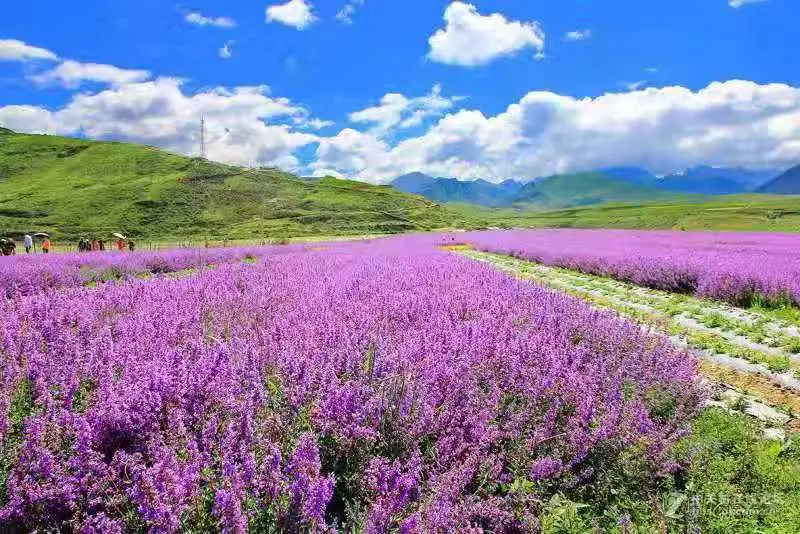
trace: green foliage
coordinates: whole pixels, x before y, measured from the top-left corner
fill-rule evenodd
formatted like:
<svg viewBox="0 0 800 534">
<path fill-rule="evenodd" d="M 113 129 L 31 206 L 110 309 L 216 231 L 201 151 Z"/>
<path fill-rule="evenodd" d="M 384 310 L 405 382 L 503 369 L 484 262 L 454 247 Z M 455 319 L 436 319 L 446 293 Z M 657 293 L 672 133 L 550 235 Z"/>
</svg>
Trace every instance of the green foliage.
<svg viewBox="0 0 800 534">
<path fill-rule="evenodd" d="M 221 530 L 221 525 L 219 520 L 214 516 L 215 492 L 213 486 L 208 482 L 204 482 L 199 496 L 193 503 L 181 519 L 181 531 L 185 534 L 198 534 L 206 532 L 215 532 Z M 201 474 L 204 480 L 211 480 L 214 476 L 213 470 L 207 468 Z"/>
<path fill-rule="evenodd" d="M 742 415 L 733 415 L 718 409 L 710 409 L 701 414 L 694 423 L 694 433 L 681 444 L 677 453 L 680 460 L 689 464 L 690 468 L 682 473 L 684 492 L 699 504 L 698 519 L 702 531 L 712 533 L 753 532 L 787 533 L 800 531 L 800 443 L 797 436 L 785 443 L 762 440 L 757 422 Z"/>
<path fill-rule="evenodd" d="M 800 436 L 789 436 L 785 443 L 762 439 L 759 423 L 745 415 L 712 408 L 704 411 L 694 420 L 692 434 L 681 441 L 674 451 L 674 457 L 681 467 L 675 474 L 658 479 L 647 479 L 641 475 L 647 471 L 642 464 L 644 455 L 635 453 L 616 456 L 602 452 L 602 462 L 591 456 L 586 463 L 597 469 L 588 485 L 572 492 L 562 492 L 546 497 L 537 516 L 542 533 L 610 532 L 623 533 L 667 532 L 672 533 L 695 532 L 726 534 L 744 532 L 783 534 L 800 532 Z M 536 493 L 537 488 L 527 483 L 514 482 L 516 490 Z"/>
<path fill-rule="evenodd" d="M 35 413 L 37 408 L 35 404 L 33 385 L 29 379 L 26 378 L 19 382 L 12 397 L 8 415 L 8 428 L 4 439 L 0 444 L 0 506 L 6 502 L 6 480 L 16 461 L 19 448 L 23 444 L 24 432 L 24 425 L 27 418 Z"/>
<path fill-rule="evenodd" d="M 72 406 L 75 413 L 82 414 L 86 412 L 94 400 L 98 385 L 96 381 L 88 379 L 84 379 L 80 384 L 73 396 L 72 402 Z"/>
<path fill-rule="evenodd" d="M 769 354 L 753 349 L 732 344 L 723 338 L 713 333 L 697 332 L 692 332 L 687 335 L 687 339 L 692 346 L 713 351 L 718 354 L 725 354 L 731 356 L 740 358 L 755 363 L 765 364 L 769 369 L 775 372 L 786 372 L 792 368 L 791 360 L 786 356 Z"/>
<path fill-rule="evenodd" d="M 581 516 L 581 510 L 587 508 L 587 505 L 571 501 L 565 498 L 561 495 L 557 494 L 551 498 L 545 507 L 545 511 L 539 519 L 539 526 L 543 534 L 575 534 L 589 532 L 592 530 L 587 519 Z"/>
</svg>

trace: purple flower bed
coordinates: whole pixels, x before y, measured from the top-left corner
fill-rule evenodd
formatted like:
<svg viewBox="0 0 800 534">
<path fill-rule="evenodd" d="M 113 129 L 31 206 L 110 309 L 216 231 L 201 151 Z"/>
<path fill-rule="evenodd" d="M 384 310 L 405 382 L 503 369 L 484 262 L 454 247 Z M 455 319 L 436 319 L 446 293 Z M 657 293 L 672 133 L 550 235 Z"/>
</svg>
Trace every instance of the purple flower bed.
<svg viewBox="0 0 800 534">
<path fill-rule="evenodd" d="M 302 244 L 276 247 L 253 247 L 198 249 L 178 249 L 150 252 L 123 253 L 107 252 L 36 255 L 19 255 L 0 258 L 0 299 L 36 294 L 41 292 L 81 286 L 93 282 L 100 283 L 148 273 L 161 274 L 243 260 L 248 257 L 259 258 L 276 253 L 302 250 Z"/>
<path fill-rule="evenodd" d="M 736 305 L 747 305 L 760 301 L 768 305 L 787 304 L 800 305 L 800 235 L 787 234 L 721 233 L 655 231 L 602 230 L 533 230 L 471 233 L 460 237 L 480 250 L 512 255 L 519 258 L 627 281 L 644 286 L 716 299 Z"/>
<path fill-rule="evenodd" d="M 232 263 L 182 279 L 139 280 L 6 301 L 0 315 L 0 523 L 24 531 L 69 530 L 85 532 L 159 531 L 317 531 L 362 528 L 369 532 L 463 531 L 472 526 L 498 531 L 531 529 L 543 499 L 558 492 L 575 492 L 595 482 L 622 457 L 635 457 L 642 480 L 655 480 L 675 469 L 669 452 L 702 400 L 694 361 L 668 343 L 611 314 L 595 311 L 578 301 L 505 276 L 483 265 L 434 249 L 430 237 L 409 237 L 334 246 L 325 250 L 281 254 L 253 265 Z"/>
</svg>

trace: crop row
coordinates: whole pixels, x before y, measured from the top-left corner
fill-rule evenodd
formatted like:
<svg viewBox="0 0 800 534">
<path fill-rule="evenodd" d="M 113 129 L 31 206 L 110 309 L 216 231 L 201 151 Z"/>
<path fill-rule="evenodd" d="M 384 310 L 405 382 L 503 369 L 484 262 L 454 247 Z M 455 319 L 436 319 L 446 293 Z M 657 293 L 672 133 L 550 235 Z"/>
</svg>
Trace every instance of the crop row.
<svg viewBox="0 0 800 534">
<path fill-rule="evenodd" d="M 720 300 L 738 306 L 764 305 L 777 306 L 800 303 L 800 235 L 766 234 L 605 230 L 527 230 L 506 232 L 483 232 L 466 234 L 461 238 L 480 250 L 508 255 L 547 265 L 556 266 L 631 282 L 642 286 Z"/>
<path fill-rule="evenodd" d="M 794 326 L 752 315 L 740 316 L 735 310 L 730 313 L 726 306 L 657 290 L 645 289 L 626 283 L 532 263 L 511 257 L 474 251 L 461 251 L 467 257 L 492 264 L 498 268 L 548 287 L 574 295 L 600 308 L 611 309 L 646 326 L 662 332 L 680 346 L 686 346 L 705 361 L 704 368 L 716 376 L 721 366 L 738 372 L 730 375 L 736 378 L 743 374 L 760 375 L 759 379 L 733 380 L 740 383 L 740 389 L 751 389 L 754 381 L 759 382 L 759 389 L 770 403 L 800 414 L 800 355 L 796 354 L 798 338 Z"/>
<path fill-rule="evenodd" d="M 542 506 L 557 494 L 578 496 L 589 488 L 609 488 L 618 462 L 634 462 L 642 492 L 676 468 L 670 452 L 703 401 L 694 360 L 662 338 L 577 300 L 506 276 L 487 266 L 436 249 L 412 237 L 338 246 L 319 251 L 287 252 L 249 266 L 237 261 L 184 278 L 142 280 L 9 300 L 0 313 L 0 521 L 18 530 L 79 530 L 93 532 L 203 530 L 347 530 L 425 532 L 478 528 L 497 531 L 533 529 Z M 614 494 L 598 489 L 607 509 L 615 508 Z"/>
</svg>

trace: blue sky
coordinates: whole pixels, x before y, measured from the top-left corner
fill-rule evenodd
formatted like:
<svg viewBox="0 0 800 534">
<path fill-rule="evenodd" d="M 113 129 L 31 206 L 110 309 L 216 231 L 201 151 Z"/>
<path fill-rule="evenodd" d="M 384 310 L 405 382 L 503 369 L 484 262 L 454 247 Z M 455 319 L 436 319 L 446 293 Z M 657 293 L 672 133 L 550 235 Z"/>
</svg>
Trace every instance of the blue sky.
<svg viewBox="0 0 800 534">
<path fill-rule="evenodd" d="M 459 178 L 525 178 L 613 165 L 639 165 L 660 173 L 700 164 L 781 168 L 800 162 L 800 49 L 794 42 L 800 4 L 794 0 L 675 0 L 668 2 L 574 0 L 544 1 L 335 0 L 195 1 L 181 5 L 160 0 L 59 2 L 39 0 L 0 7 L 0 124 L 17 130 L 138 141 L 185 153 L 197 152 L 196 124 L 204 114 L 209 124 L 209 157 L 240 164 L 276 165 L 304 174 L 334 174 L 377 182 L 414 169 Z"/>
</svg>

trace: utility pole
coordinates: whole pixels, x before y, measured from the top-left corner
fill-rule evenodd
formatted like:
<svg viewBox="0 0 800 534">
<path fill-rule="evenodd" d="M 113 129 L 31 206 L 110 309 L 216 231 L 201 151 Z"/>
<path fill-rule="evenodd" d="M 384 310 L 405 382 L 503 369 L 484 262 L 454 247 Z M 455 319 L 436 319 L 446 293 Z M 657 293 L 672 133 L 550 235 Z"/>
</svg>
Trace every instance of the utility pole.
<svg viewBox="0 0 800 534">
<path fill-rule="evenodd" d="M 200 157 L 204 160 L 206 156 L 205 135 L 205 121 L 203 116 L 201 116 L 201 120 L 200 143 L 200 149 L 201 153 Z"/>
</svg>

